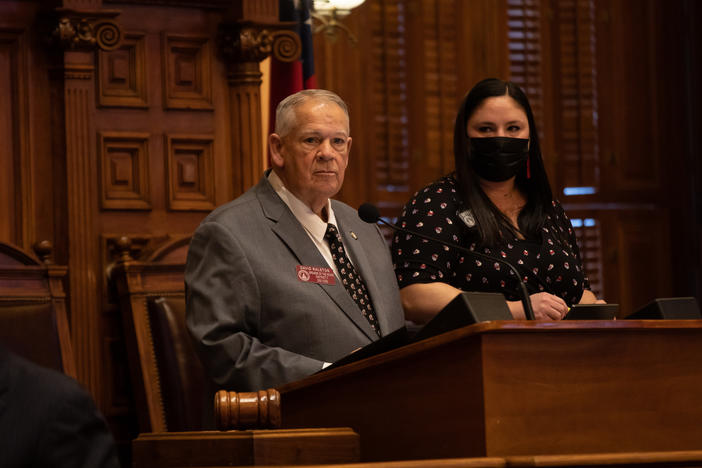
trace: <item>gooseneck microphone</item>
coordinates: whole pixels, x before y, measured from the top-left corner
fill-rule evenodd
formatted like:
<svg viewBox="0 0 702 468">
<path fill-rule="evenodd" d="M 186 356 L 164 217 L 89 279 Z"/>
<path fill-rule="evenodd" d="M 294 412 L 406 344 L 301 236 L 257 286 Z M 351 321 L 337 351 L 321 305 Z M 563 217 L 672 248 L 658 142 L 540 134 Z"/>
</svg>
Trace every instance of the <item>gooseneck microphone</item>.
<svg viewBox="0 0 702 468">
<path fill-rule="evenodd" d="M 526 320 L 534 320 L 534 316 L 529 295 L 524 282 L 518 270 L 511 263 L 499 258 L 473 251 L 459 245 L 443 241 L 436 238 L 412 231 L 390 223 L 382 219 L 376 206 L 369 203 L 363 203 L 358 210 L 358 214 L 361 220 L 370 224 L 374 224 L 380 222 L 395 230 L 419 237 L 458 250 L 476 258 L 488 261 L 498 262 L 507 266 L 517 278 Z"/>
</svg>

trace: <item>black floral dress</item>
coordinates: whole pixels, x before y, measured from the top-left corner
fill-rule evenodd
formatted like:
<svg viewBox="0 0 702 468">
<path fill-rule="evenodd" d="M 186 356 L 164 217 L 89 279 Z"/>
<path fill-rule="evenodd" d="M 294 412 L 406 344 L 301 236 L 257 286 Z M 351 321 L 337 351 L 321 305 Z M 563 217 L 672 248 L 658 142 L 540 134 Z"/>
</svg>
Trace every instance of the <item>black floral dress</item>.
<svg viewBox="0 0 702 468">
<path fill-rule="evenodd" d="M 416 193 L 405 207 L 398 223 L 406 229 L 475 251 L 506 260 L 515 266 L 524 280 L 530 294 L 545 291 L 561 297 L 569 306 L 579 302 L 584 289 L 589 289 L 589 282 L 585 274 L 572 225 L 558 202 L 553 202 L 555 216 L 548 216 L 543 228 L 540 241 L 522 240 L 512 236 L 502 245 L 490 246 L 481 245 L 475 222 L 470 211 L 463 208 L 458 195 L 455 177 L 450 175 L 442 178 Z M 503 263 L 474 258 L 459 250 L 411 235 L 397 232 L 393 239 L 392 250 L 394 266 L 400 288 L 417 283 L 443 282 L 465 291 L 502 292 L 508 300 L 519 300 L 518 287 L 514 273 Z"/>
</svg>

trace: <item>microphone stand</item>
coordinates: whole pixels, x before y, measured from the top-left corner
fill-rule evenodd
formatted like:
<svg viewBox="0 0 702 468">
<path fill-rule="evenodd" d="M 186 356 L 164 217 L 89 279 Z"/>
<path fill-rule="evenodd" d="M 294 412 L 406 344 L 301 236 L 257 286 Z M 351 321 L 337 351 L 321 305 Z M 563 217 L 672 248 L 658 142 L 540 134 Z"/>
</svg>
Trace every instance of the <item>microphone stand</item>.
<svg viewBox="0 0 702 468">
<path fill-rule="evenodd" d="M 526 320 L 535 320 L 535 319 L 529 295 L 523 280 L 520 274 L 512 264 L 502 259 L 473 251 L 459 245 L 450 243 L 406 229 L 390 223 L 382 219 L 379 215 L 377 209 L 373 205 L 375 222 L 380 222 L 390 227 L 391 229 L 409 234 L 450 247 L 488 261 L 499 262 L 507 266 L 516 276 L 519 286 L 519 290 L 521 294 L 521 300 L 523 307 Z M 364 216 L 360 216 L 363 221 L 370 222 Z"/>
</svg>

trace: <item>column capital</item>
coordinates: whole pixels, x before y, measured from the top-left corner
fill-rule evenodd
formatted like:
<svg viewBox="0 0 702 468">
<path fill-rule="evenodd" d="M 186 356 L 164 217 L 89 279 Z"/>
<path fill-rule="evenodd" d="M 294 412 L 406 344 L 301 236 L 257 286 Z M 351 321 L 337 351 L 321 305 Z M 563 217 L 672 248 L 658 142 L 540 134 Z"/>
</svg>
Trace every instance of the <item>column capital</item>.
<svg viewBox="0 0 702 468">
<path fill-rule="evenodd" d="M 218 41 L 221 53 L 229 63 L 244 62 L 260 62 L 272 54 L 276 59 L 286 62 L 290 62 L 298 59 L 301 52 L 301 42 L 299 37 L 295 32 L 284 29 L 279 29 L 274 25 L 260 25 L 248 22 L 230 23 L 220 25 L 218 33 Z"/>
<path fill-rule="evenodd" d="M 107 51 L 113 50 L 119 47 L 123 36 L 121 28 L 114 19 L 121 13 L 116 10 L 76 10 L 64 8 L 56 8 L 51 14 L 51 28 L 50 39 L 66 50 L 92 50 L 97 48 Z"/>
</svg>

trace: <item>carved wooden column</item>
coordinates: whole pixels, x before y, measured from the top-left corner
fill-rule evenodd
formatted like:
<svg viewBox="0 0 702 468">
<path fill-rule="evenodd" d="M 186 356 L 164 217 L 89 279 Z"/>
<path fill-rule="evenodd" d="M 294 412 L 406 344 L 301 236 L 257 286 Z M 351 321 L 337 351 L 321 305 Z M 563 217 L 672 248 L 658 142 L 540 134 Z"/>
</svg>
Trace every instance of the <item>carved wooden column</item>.
<svg viewBox="0 0 702 468">
<path fill-rule="evenodd" d="M 60 85 L 63 89 L 63 120 L 60 124 L 65 147 L 57 149 L 56 157 L 65 157 L 67 231 L 71 332 L 78 379 L 89 389 L 100 405 L 103 399 L 100 385 L 103 354 L 100 326 L 99 282 L 102 277 L 99 267 L 99 241 L 96 225 L 98 199 L 94 120 L 95 108 L 95 49 L 112 50 L 118 46 L 121 38 L 121 32 L 117 24 L 112 20 L 118 13 L 113 11 L 97 10 L 75 10 L 60 8 L 54 11 L 54 23 L 53 38 L 63 49 L 63 56 L 56 70 Z M 83 1 L 80 6 L 85 7 L 88 2 Z"/>
<path fill-rule="evenodd" d="M 221 52 L 227 62 L 230 93 L 232 160 L 232 171 L 234 178 L 232 198 L 237 196 L 258 182 L 265 166 L 266 156 L 262 147 L 262 124 L 260 95 L 261 75 L 259 63 L 272 53 L 280 60 L 288 62 L 296 60 L 300 57 L 301 47 L 299 36 L 293 31 L 271 29 L 279 27 L 275 24 L 257 24 L 246 20 L 235 23 L 225 24 L 220 27 L 219 38 Z M 277 23 L 277 8 L 275 8 L 275 17 L 268 19 Z"/>
</svg>

